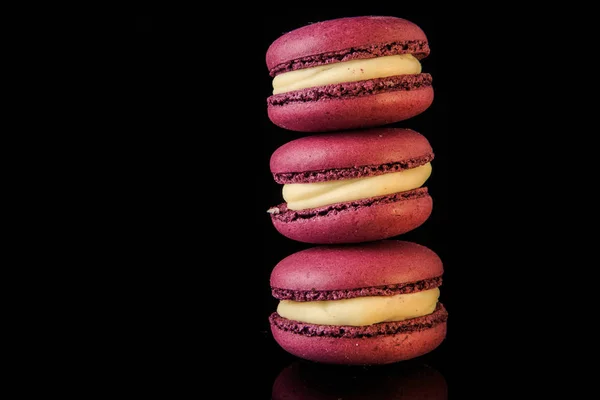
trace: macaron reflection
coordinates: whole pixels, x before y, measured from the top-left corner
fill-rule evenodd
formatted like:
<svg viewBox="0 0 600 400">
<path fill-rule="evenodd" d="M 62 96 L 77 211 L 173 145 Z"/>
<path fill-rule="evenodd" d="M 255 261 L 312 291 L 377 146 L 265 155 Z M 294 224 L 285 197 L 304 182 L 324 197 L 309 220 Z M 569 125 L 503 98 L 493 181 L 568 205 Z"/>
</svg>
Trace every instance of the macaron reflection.
<svg viewBox="0 0 600 400">
<path fill-rule="evenodd" d="M 449 397 L 447 384 L 442 374 L 430 366 L 419 362 L 410 362 L 385 366 L 367 367 L 343 367 L 319 364 L 301 360 L 293 363 L 282 370 L 274 382 L 272 392 L 272 400 L 367 400 L 390 400 L 394 399 L 411 400 L 445 400 Z"/>
</svg>

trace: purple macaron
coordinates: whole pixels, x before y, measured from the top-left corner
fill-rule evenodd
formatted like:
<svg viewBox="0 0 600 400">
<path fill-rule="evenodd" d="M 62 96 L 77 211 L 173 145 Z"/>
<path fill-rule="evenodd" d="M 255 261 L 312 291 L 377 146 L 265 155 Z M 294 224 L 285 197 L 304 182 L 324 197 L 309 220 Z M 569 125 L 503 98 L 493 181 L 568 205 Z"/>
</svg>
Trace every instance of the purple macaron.
<svg viewBox="0 0 600 400">
<path fill-rule="evenodd" d="M 269 209 L 270 216 L 275 228 L 284 236 L 300 242 L 320 244 L 355 243 L 384 239 L 405 233 L 423 224 L 431 215 L 433 202 L 426 187 L 420 185 L 428 177 L 427 170 L 425 178 L 398 191 L 391 189 L 387 192 L 379 190 L 380 185 L 393 185 L 405 176 L 427 168 L 435 155 L 426 137 L 412 130 L 396 128 L 376 128 L 368 130 L 340 132 L 303 137 L 289 142 L 278 148 L 271 156 L 270 168 L 276 182 L 284 185 L 284 195 L 287 184 L 302 192 L 294 196 L 301 199 L 297 202 L 287 201 Z M 324 183 L 346 186 L 352 197 L 333 196 L 342 189 L 335 187 L 330 188 L 332 196 L 307 203 L 306 198 L 312 195 L 311 190 L 325 191 Z M 352 185 L 345 184 L 367 179 L 377 188 L 366 191 L 364 197 L 356 196 Z M 391 179 L 385 183 L 376 183 L 373 177 Z"/>
<path fill-rule="evenodd" d="M 316 81 L 315 86 L 300 84 L 272 95 L 267 100 L 269 117 L 274 124 L 289 130 L 301 132 L 320 132 L 371 127 L 389 124 L 416 116 L 426 110 L 433 101 L 432 76 L 427 73 L 421 73 L 420 69 L 390 70 L 378 65 L 367 76 L 362 64 L 349 79 L 344 75 L 339 79 Z M 311 72 L 323 66 L 331 67 L 348 65 L 348 71 L 353 67 L 349 62 L 401 55 L 410 56 L 414 64 L 427 57 L 430 51 L 426 34 L 415 24 L 403 18 L 379 16 L 365 16 L 330 20 L 311 24 L 286 33 L 272 43 L 266 54 L 266 62 L 270 75 L 276 78 L 281 75 L 304 70 Z M 303 74 L 298 80 L 307 79 Z"/>
<path fill-rule="evenodd" d="M 348 245 L 319 246 L 300 251 L 281 260 L 272 271 L 270 281 L 273 296 L 282 301 L 289 301 L 299 304 L 328 301 L 327 312 L 334 313 L 334 303 L 369 297 L 380 297 L 391 303 L 392 297 L 402 295 L 410 296 L 427 291 L 431 292 L 442 285 L 443 264 L 436 253 L 424 246 L 410 242 L 394 240 L 385 240 L 376 242 Z M 269 318 L 273 337 L 283 349 L 301 358 L 322 363 L 357 365 L 388 364 L 417 357 L 432 351 L 441 344 L 445 337 L 448 314 L 444 306 L 433 299 L 429 313 L 398 321 L 390 320 L 360 326 L 331 323 L 327 324 L 298 320 L 281 315 L 281 305 Z M 374 305 L 371 311 L 369 302 L 361 307 L 361 313 L 380 313 L 382 305 Z M 403 302 L 409 302 L 405 296 Z M 300 313 L 306 318 L 307 313 Z"/>
</svg>

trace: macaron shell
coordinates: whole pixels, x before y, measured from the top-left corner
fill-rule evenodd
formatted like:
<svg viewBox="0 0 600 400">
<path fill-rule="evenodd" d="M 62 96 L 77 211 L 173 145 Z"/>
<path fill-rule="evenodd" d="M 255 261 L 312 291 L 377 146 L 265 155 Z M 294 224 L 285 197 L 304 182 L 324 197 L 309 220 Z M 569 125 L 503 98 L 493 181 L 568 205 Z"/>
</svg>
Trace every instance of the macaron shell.
<svg viewBox="0 0 600 400">
<path fill-rule="evenodd" d="M 280 221 L 272 216 L 271 220 L 278 232 L 290 239 L 305 243 L 326 244 L 356 243 L 373 241 L 390 238 L 410 231 L 422 225 L 430 216 L 433 208 L 433 199 L 428 195 L 389 203 L 375 204 L 368 206 L 354 208 L 350 207 L 335 213 L 287 222 Z"/>
<path fill-rule="evenodd" d="M 390 124 L 411 118 L 425 111 L 433 103 L 434 93 L 432 86 L 428 86 L 413 90 L 397 90 L 366 96 L 291 103 L 279 106 L 267 106 L 268 118 L 276 125 L 285 129 L 298 132 L 323 132 L 373 127 Z"/>
<path fill-rule="evenodd" d="M 432 148 L 427 138 L 414 130 L 408 129 L 386 127 L 388 128 L 373 128 L 365 130 L 313 135 L 303 137 L 287 142 L 275 150 L 270 159 L 270 169 L 273 174 L 290 173 L 295 173 L 361 166 L 387 164 L 412 160 L 422 158 L 433 153 Z"/>
<path fill-rule="evenodd" d="M 327 364 L 364 365 L 388 364 L 410 359 L 423 355 L 437 348 L 443 341 L 446 335 L 447 323 L 443 322 L 425 330 L 391 335 L 385 335 L 366 338 L 338 338 L 318 336 L 307 336 L 284 331 L 271 324 L 271 331 L 276 342 L 286 351 L 296 356 L 304 359 Z"/>
<path fill-rule="evenodd" d="M 428 41 L 425 33 L 414 23 L 401 18 L 384 16 L 363 16 L 336 19 L 319 22 L 301 27 L 282 35 L 271 44 L 267 51 L 266 58 L 267 67 L 270 70 L 280 64 L 305 57 L 348 49 L 355 47 L 362 47 L 375 44 L 383 44 L 395 42 L 414 41 Z"/>
<path fill-rule="evenodd" d="M 409 294 L 429 290 L 440 287 L 443 281 L 441 276 L 433 278 L 420 280 L 414 282 L 371 286 L 362 286 L 351 289 L 347 288 L 343 289 L 319 290 L 314 288 L 302 290 L 284 289 L 276 287 L 271 287 L 271 292 L 272 296 L 279 300 L 306 301 L 327 301 L 356 298 L 366 296 L 393 296 L 403 294 Z M 327 265 L 318 264 L 326 271 L 332 271 Z M 373 264 L 367 261 L 363 264 L 371 266 Z M 381 270 L 374 266 L 373 271 Z M 364 274 L 374 273 L 372 271 L 366 272 L 365 270 Z M 315 275 L 321 275 L 319 270 Z M 418 263 L 414 263 L 415 267 L 417 267 Z M 407 279 L 404 275 L 401 279 Z M 301 277 L 300 281 L 305 281 Z M 390 281 L 395 281 L 391 278 Z"/>
<path fill-rule="evenodd" d="M 270 280 L 270 287 L 292 290 L 332 290 L 365 288 L 415 282 L 440 277 L 443 273 L 443 265 L 441 259 L 434 251 L 420 244 L 399 240 L 383 240 L 381 241 L 351 245 L 317 246 L 293 253 L 280 261 L 272 270 Z"/>
</svg>

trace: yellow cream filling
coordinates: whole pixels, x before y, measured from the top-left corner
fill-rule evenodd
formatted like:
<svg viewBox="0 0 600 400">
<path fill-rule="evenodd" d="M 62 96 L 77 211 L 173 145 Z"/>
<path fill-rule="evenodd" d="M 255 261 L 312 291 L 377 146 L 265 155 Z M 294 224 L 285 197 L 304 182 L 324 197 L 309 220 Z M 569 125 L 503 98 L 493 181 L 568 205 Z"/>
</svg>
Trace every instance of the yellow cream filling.
<svg viewBox="0 0 600 400">
<path fill-rule="evenodd" d="M 273 80 L 273 94 L 277 94 L 307 88 L 346 82 L 354 82 L 364 80 L 380 78 L 398 75 L 411 74 L 417 74 L 421 73 L 421 65 L 418 59 L 409 54 L 396 55 L 365 59 L 353 60 L 330 64 L 283 73 L 276 76 Z"/>
<path fill-rule="evenodd" d="M 431 163 L 402 171 L 368 177 L 324 182 L 292 184 L 283 185 L 283 197 L 287 204 L 288 209 L 297 210 L 319 207 L 340 202 L 344 202 L 391 194 L 415 189 L 422 186 L 431 174 Z"/>
<path fill-rule="evenodd" d="M 400 321 L 427 315 L 433 313 L 436 307 L 440 293 L 438 287 L 427 291 L 391 296 L 373 296 L 327 301 L 319 301 L 297 302 L 289 300 L 281 300 L 277 308 L 278 314 L 287 319 L 313 324 L 330 325 L 365 326 L 383 322 Z"/>
</svg>

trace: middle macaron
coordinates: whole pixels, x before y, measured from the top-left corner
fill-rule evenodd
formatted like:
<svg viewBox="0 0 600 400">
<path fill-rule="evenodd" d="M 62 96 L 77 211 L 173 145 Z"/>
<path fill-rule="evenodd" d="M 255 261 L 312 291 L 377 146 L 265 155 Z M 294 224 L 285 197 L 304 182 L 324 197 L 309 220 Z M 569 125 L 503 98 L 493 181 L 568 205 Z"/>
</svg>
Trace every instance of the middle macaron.
<svg viewBox="0 0 600 400">
<path fill-rule="evenodd" d="M 389 238 L 408 232 L 423 224 L 429 217 L 432 211 L 432 200 L 426 187 L 422 187 L 431 174 L 434 154 L 429 142 L 424 136 L 410 129 L 392 128 L 378 128 L 368 130 L 307 136 L 287 143 L 277 149 L 271 156 L 270 167 L 275 181 L 283 185 L 283 197 L 285 202 L 268 210 L 275 228 L 284 236 L 300 242 L 320 244 L 359 243 Z"/>
</svg>

